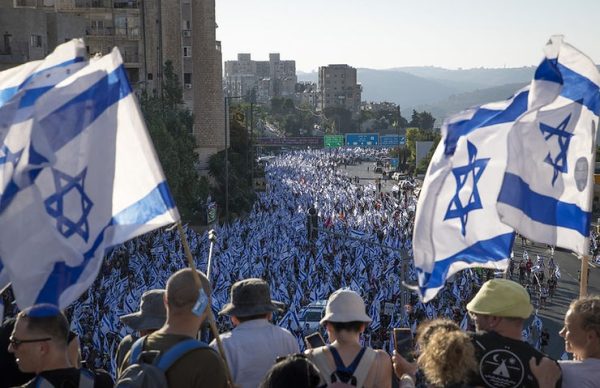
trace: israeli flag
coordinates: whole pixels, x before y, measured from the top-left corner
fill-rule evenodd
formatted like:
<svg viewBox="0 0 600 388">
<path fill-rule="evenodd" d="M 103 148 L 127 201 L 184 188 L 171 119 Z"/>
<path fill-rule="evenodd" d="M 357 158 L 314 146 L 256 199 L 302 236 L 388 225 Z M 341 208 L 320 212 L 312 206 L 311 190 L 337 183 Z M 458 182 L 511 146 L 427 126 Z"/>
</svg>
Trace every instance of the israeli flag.
<svg viewBox="0 0 600 388">
<path fill-rule="evenodd" d="M 5 226 L 0 233 L 0 261 L 12 284 L 18 306 L 22 309 L 37 303 L 54 303 L 63 309 L 81 295 L 95 279 L 107 249 L 146 232 L 177 221 L 179 217 L 126 75 L 119 52 L 115 48 L 111 54 L 96 60 L 51 87 L 36 99 L 27 131 L 19 124 L 9 125 L 7 138 L 16 130 L 27 140 L 23 148 L 11 151 L 20 153 L 20 158 L 3 161 L 13 163 L 12 173 L 1 178 L 15 182 L 5 202 L 6 192 L 2 193 L 4 206 L 0 210 L 0 223 Z"/>
<path fill-rule="evenodd" d="M 546 48 L 546 57 L 536 71 L 529 98 L 529 105 L 538 105 L 539 109 L 531 110 L 516 122 L 508 138 L 508 163 L 499 195 L 497 208 L 502 221 L 529 239 L 569 249 L 580 254 L 587 254 L 585 240 L 589 236 L 592 205 L 595 143 L 600 109 L 600 74 L 592 61 L 572 46 L 562 41 L 562 37 L 553 37 Z"/>
<path fill-rule="evenodd" d="M 506 165 L 507 149 L 506 145 L 507 137 L 514 120 L 526 111 L 528 90 L 521 90 L 508 100 L 467 110 L 447 119 L 442 126 L 442 138 L 436 149 L 429 166 L 418 201 L 413 237 L 413 250 L 415 267 L 418 274 L 418 292 L 423 303 L 433 299 L 445 283 L 446 279 L 461 270 L 472 267 L 503 269 L 507 267 L 514 238 L 513 230 L 501 222 L 497 214 L 496 203 Z"/>
</svg>

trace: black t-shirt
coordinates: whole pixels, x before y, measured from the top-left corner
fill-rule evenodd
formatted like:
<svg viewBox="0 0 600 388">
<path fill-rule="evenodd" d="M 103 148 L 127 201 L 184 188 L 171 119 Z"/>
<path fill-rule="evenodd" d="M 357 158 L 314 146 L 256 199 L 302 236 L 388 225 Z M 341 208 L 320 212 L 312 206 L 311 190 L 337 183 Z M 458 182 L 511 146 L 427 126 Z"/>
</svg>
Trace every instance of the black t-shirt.
<svg viewBox="0 0 600 388">
<path fill-rule="evenodd" d="M 75 368 L 67 368 L 65 369 L 59 369 L 43 372 L 39 374 L 56 388 L 78 388 L 81 371 Z M 112 388 L 114 384 L 113 380 L 107 372 L 101 371 L 94 371 L 94 388 Z M 36 377 L 21 387 L 32 388 L 36 387 L 38 377 Z"/>
<path fill-rule="evenodd" d="M 537 350 L 526 342 L 505 337 L 493 332 L 478 332 L 471 334 L 476 353 L 476 357 L 478 362 L 478 374 L 471 379 L 470 384 L 496 388 L 515 388 L 519 387 L 530 388 L 538 388 L 538 384 L 529 367 L 529 361 L 534 356 L 538 361 L 542 358 L 547 356 Z M 561 383 L 559 380 L 557 387 L 560 387 Z"/>
</svg>

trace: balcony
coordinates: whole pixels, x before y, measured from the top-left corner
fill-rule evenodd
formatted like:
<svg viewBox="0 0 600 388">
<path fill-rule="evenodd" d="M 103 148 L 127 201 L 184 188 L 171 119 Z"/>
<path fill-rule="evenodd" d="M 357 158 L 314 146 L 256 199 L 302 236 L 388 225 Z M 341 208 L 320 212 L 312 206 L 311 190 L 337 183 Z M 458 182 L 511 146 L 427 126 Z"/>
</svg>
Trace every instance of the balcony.
<svg viewBox="0 0 600 388">
<path fill-rule="evenodd" d="M 75 8 L 111 8 L 112 4 L 111 0 L 75 0 Z"/>
<path fill-rule="evenodd" d="M 139 8 L 139 4 L 137 0 L 115 0 L 113 3 L 113 7 L 115 8 L 130 9 L 137 9 Z"/>
<path fill-rule="evenodd" d="M 35 8 L 37 5 L 37 1 L 35 0 L 15 0 L 15 7 L 31 7 Z"/>
</svg>

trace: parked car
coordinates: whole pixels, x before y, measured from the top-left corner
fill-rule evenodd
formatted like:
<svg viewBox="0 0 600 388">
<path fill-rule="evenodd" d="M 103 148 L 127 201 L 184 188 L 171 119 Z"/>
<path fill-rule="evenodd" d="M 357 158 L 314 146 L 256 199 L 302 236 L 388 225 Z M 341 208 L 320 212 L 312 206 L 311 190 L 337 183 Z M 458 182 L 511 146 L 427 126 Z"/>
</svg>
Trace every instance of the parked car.
<svg viewBox="0 0 600 388">
<path fill-rule="evenodd" d="M 327 300 L 320 300 L 312 303 L 301 309 L 299 317 L 300 322 L 303 327 L 304 335 L 310 334 L 310 333 L 318 331 L 320 326 L 320 320 L 324 317 Z"/>
</svg>

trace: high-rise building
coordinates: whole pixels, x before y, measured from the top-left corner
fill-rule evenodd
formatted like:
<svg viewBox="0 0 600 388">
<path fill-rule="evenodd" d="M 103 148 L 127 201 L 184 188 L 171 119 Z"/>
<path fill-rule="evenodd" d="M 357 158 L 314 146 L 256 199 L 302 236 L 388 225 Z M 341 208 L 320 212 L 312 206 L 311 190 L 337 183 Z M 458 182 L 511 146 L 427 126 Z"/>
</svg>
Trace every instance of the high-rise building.
<svg viewBox="0 0 600 388">
<path fill-rule="evenodd" d="M 293 97 L 297 80 L 295 65 L 295 60 L 280 60 L 280 53 L 273 53 L 269 54 L 269 61 L 253 61 L 250 54 L 244 53 L 238 55 L 238 60 L 225 61 L 225 89 L 228 96 L 250 96 L 250 94 L 255 94 L 258 103 L 269 103 L 270 99 L 274 97 Z"/>
<path fill-rule="evenodd" d="M 326 66 L 319 68 L 318 80 L 319 96 L 319 109 L 323 110 L 330 107 L 339 107 L 344 108 L 350 111 L 355 118 L 360 113 L 361 95 L 362 87 L 357 82 L 357 73 L 356 69 L 346 64 L 335 64 Z"/>
<path fill-rule="evenodd" d="M 53 6 L 47 6 L 48 1 L 28 0 L 0 0 L 0 71 L 16 66 L 29 61 L 42 59 L 59 44 L 70 39 L 82 37 L 86 30 L 86 20 L 79 16 L 56 12 Z"/>
<path fill-rule="evenodd" d="M 3 55 L 7 41 L 12 53 L 25 51 L 19 49 L 30 39 L 29 55 L 21 55 L 21 61 L 12 59 L 12 66 L 31 60 L 43 58 L 67 37 L 84 37 L 89 54 L 108 54 L 114 46 L 119 47 L 132 86 L 138 91 L 160 94 L 164 76 L 164 63 L 170 61 L 182 87 L 184 102 L 194 115 L 194 132 L 200 158 L 200 168 L 206 168 L 209 156 L 224 148 L 224 117 L 220 42 L 216 41 L 215 0 L 209 0 L 61 0 L 0 0 L 0 5 L 6 6 L 12 12 L 27 13 L 26 17 L 15 18 L 21 27 L 0 32 L 5 34 L 5 40 L 0 42 L 0 67 L 3 63 Z M 42 34 L 41 24 L 37 20 L 43 20 L 43 14 L 53 14 L 48 18 L 49 32 Z M 5 26 L 3 19 L 7 13 L 3 9 L 0 13 L 0 25 Z M 76 34 L 72 32 L 76 26 L 80 27 Z M 76 19 L 80 24 L 68 22 Z"/>
</svg>

